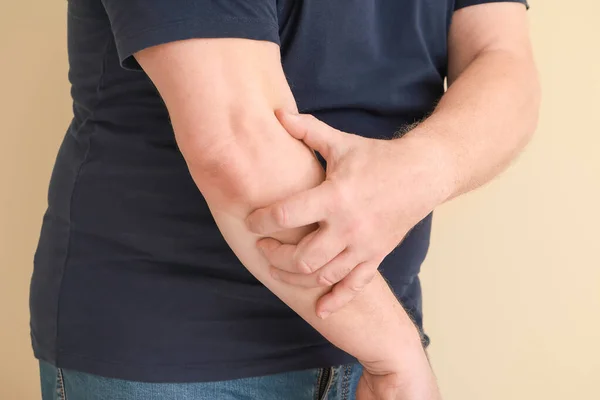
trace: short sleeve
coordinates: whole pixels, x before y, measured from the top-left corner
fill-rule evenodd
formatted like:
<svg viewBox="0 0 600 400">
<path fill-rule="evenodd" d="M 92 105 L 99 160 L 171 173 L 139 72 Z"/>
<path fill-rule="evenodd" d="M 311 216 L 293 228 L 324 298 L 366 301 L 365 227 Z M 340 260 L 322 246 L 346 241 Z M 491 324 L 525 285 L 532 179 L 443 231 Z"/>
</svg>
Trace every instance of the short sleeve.
<svg viewBox="0 0 600 400">
<path fill-rule="evenodd" d="M 455 0 L 455 10 L 456 10 L 470 6 L 481 4 L 490 3 L 507 2 L 524 4 L 527 9 L 529 9 L 529 6 L 527 0 Z"/>
<path fill-rule="evenodd" d="M 120 61 L 123 67 L 129 69 L 141 69 L 133 56 L 136 52 L 149 47 L 174 41 L 196 38 L 243 38 L 269 41 L 279 44 L 279 32 L 277 18 L 276 0 L 102 0 L 111 25 Z"/>
</svg>

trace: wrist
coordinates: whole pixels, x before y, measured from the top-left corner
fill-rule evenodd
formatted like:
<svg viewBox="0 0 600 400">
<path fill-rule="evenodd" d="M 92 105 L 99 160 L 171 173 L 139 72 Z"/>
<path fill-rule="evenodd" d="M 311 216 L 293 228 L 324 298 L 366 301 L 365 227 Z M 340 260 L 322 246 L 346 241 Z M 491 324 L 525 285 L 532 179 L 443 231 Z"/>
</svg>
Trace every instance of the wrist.
<svg viewBox="0 0 600 400">
<path fill-rule="evenodd" d="M 402 361 L 396 363 L 390 368 L 373 367 L 372 365 L 363 365 L 367 374 L 374 378 L 373 384 L 378 381 L 379 390 L 394 392 L 396 398 L 420 400 L 435 400 L 439 399 L 439 391 L 435 377 L 426 357 L 421 355 L 412 358 L 404 354 Z"/>
<path fill-rule="evenodd" d="M 454 146 L 444 135 L 440 134 L 440 129 L 435 127 L 434 123 L 427 120 L 396 141 L 411 148 L 411 152 L 416 156 L 415 162 L 419 164 L 419 168 L 422 172 L 422 180 L 431 194 L 432 205 L 432 209 L 453 197 L 460 191 L 460 175 L 458 167 L 458 154 Z"/>
<path fill-rule="evenodd" d="M 440 396 L 436 378 L 434 374 L 433 370 L 424 350 L 419 355 L 404 361 L 394 372 L 396 384 L 403 389 L 403 398 L 425 400 L 439 400 Z"/>
</svg>

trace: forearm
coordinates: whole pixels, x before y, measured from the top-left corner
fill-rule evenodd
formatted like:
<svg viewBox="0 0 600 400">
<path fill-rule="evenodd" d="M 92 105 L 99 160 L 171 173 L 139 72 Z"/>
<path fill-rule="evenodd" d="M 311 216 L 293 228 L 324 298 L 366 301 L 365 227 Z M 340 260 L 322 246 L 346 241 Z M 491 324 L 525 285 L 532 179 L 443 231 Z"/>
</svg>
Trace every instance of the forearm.
<svg viewBox="0 0 600 400">
<path fill-rule="evenodd" d="M 273 135 L 264 154 L 246 163 L 243 150 L 232 149 L 238 164 L 252 166 L 252 168 L 240 167 L 246 174 L 245 182 L 253 182 L 240 195 L 235 197 L 223 195 L 224 191 L 217 188 L 230 186 L 222 181 L 219 186 L 199 178 L 199 186 L 205 195 L 214 217 L 225 239 L 241 261 L 254 276 L 336 346 L 364 361 L 371 362 L 391 359 L 395 353 L 404 357 L 407 370 L 423 359 L 419 338 L 416 329 L 383 279 L 379 274 L 357 298 L 342 310 L 323 320 L 316 316 L 315 307 L 317 300 L 328 288 L 309 289 L 290 285 L 277 281 L 270 276 L 268 262 L 259 252 L 255 244 L 258 236 L 249 232 L 244 221 L 246 216 L 256 208 L 269 204 L 292 193 L 318 185 L 324 179 L 324 173 L 311 151 L 302 144 L 283 132 L 281 136 L 272 129 Z M 278 238 L 294 244 L 314 227 L 289 232 Z M 189 166 L 193 176 L 205 175 L 201 167 Z M 228 174 L 223 180 L 236 179 Z M 391 365 L 380 365 L 383 370 Z M 235 201 L 225 200 L 238 197 Z"/>
<path fill-rule="evenodd" d="M 251 211 L 308 188 L 319 185 L 324 180 L 324 171 L 311 151 L 285 131 L 273 113 L 277 109 L 296 111 L 295 102 L 281 67 L 279 48 L 269 43 L 231 39 L 181 41 L 148 49 L 135 56 L 159 90 L 169 111 L 178 145 L 187 163 L 193 179 L 204 196 L 225 239 L 241 261 L 255 277 L 334 344 L 363 361 L 392 361 L 400 365 L 405 358 L 407 367 L 417 366 L 424 358 L 417 331 L 381 276 L 376 277 L 365 292 L 343 310 L 322 321 L 316 314 L 316 301 L 327 289 L 312 290 L 284 284 L 271 277 L 268 263 L 256 246 L 257 237 L 248 230 L 245 219 Z M 315 226 L 277 235 L 281 241 L 295 243 Z M 389 368 L 400 366 L 380 365 Z"/>
<path fill-rule="evenodd" d="M 517 55 L 501 49 L 482 53 L 466 68 L 450 86 L 432 115 L 419 126 L 407 134 L 407 138 L 414 137 L 431 141 L 432 146 L 438 146 L 438 161 L 441 174 L 447 176 L 446 197 L 451 198 L 481 186 L 506 168 L 531 137 L 536 127 L 540 97 L 537 75 L 534 65 L 529 55 Z"/>
</svg>

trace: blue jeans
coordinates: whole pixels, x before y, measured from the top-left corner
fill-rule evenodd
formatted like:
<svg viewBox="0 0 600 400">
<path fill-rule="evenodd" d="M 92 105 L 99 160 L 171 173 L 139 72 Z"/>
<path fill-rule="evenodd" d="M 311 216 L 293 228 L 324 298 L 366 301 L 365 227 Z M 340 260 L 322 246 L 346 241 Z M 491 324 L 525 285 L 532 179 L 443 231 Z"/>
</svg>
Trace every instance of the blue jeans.
<svg viewBox="0 0 600 400">
<path fill-rule="evenodd" d="M 61 369 L 40 361 L 42 400 L 354 400 L 356 388 L 363 368 L 358 364 L 354 364 L 328 368 L 322 368 L 284 373 L 274 375 L 216 382 L 194 383 L 146 383 L 108 378 L 70 370 Z"/>
</svg>

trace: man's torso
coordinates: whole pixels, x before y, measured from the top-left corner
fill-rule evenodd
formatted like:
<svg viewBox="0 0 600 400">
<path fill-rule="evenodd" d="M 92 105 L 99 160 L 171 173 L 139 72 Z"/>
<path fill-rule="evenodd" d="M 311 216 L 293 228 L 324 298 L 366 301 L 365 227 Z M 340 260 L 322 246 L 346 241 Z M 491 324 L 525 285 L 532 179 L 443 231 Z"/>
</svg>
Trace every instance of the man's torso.
<svg viewBox="0 0 600 400">
<path fill-rule="evenodd" d="M 127 379 L 174 381 L 227 379 L 294 369 L 346 363 L 353 360 L 332 346 L 249 274 L 222 239 L 204 200 L 191 179 L 184 160 L 178 150 L 165 106 L 145 73 L 121 68 L 111 27 L 101 0 L 71 0 L 69 8 L 69 50 L 74 116 L 60 150 L 50 184 L 49 203 L 36 256 L 31 298 L 33 343 L 38 357 L 70 368 Z M 301 112 L 311 113 L 338 129 L 376 138 L 391 138 L 399 129 L 426 116 L 442 94 L 446 68 L 446 37 L 453 8 L 453 1 L 419 0 L 320 0 L 288 1 L 277 3 L 283 68 Z M 430 217 L 413 229 L 405 241 L 381 265 L 382 272 L 420 326 L 421 322 L 420 288 L 416 275 L 428 249 Z"/>
</svg>

